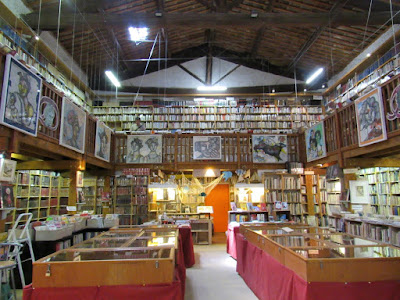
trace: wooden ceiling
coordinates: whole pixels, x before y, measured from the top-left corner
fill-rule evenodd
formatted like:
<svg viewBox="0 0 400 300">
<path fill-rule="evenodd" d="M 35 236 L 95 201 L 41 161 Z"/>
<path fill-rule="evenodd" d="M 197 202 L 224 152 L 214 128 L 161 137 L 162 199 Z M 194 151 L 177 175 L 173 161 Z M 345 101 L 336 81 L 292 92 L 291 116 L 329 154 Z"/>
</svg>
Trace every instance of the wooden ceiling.
<svg viewBox="0 0 400 300">
<path fill-rule="evenodd" d="M 203 56 L 213 56 L 254 68 L 293 78 L 295 69 L 298 79 L 304 79 L 318 67 L 324 67 L 326 71 L 321 80 L 326 82 L 329 78 L 340 71 L 391 25 L 390 0 L 267 0 L 85 0 L 72 0 L 62 1 L 60 18 L 59 19 L 60 0 L 23 0 L 34 12 L 24 16 L 24 20 L 34 29 L 51 30 L 56 37 L 59 30 L 59 41 L 88 75 L 92 89 L 107 89 L 103 75 L 105 69 L 118 69 L 118 76 L 121 80 L 142 75 L 153 45 L 152 40 L 158 37 L 148 68 L 147 73 L 175 65 Z M 128 26 L 149 27 L 149 41 L 136 44 L 129 39 Z M 392 1 L 392 14 L 395 15 L 400 8 L 399 1 Z M 400 23 L 397 14 L 393 23 Z"/>
</svg>

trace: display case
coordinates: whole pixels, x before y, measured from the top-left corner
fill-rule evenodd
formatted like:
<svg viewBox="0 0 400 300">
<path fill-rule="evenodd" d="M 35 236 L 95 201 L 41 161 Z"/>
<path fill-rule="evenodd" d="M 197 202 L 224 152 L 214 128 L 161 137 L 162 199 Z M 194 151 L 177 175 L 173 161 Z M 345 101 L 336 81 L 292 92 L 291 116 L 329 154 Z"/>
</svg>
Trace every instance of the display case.
<svg viewBox="0 0 400 300">
<path fill-rule="evenodd" d="M 70 287 L 116 285 L 138 285 L 172 283 L 174 278 L 175 260 L 178 244 L 178 230 L 174 228 L 160 228 L 134 228 L 114 229 L 67 249 L 62 250 L 45 257 L 33 263 L 33 279 L 32 283 L 34 288 L 47 287 Z"/>
<path fill-rule="evenodd" d="M 387 280 L 391 281 L 400 280 L 400 249 L 381 243 L 342 233 L 332 233 L 328 229 L 299 225 L 288 225 L 267 224 L 258 226 L 241 225 L 240 231 L 248 241 L 261 249 L 270 255 L 283 265 L 294 272 L 307 282 L 367 282 Z"/>
</svg>

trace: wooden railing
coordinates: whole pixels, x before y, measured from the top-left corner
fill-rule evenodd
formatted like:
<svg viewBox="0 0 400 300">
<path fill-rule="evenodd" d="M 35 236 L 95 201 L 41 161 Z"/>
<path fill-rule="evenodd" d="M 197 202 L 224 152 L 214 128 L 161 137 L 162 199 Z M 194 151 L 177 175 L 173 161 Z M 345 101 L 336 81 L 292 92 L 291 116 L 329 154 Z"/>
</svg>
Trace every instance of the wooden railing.
<svg viewBox="0 0 400 300">
<path fill-rule="evenodd" d="M 332 115 L 327 118 L 324 121 L 325 132 L 325 136 L 327 152 L 328 155 L 336 152 L 338 148 L 338 144 L 337 135 L 338 125 L 336 121 L 335 115 Z"/>
<path fill-rule="evenodd" d="M 341 140 L 341 144 L 342 148 L 344 148 L 358 144 L 357 122 L 355 112 L 355 107 L 354 103 L 338 111 L 339 132 Z"/>
<path fill-rule="evenodd" d="M 203 164 L 206 162 L 213 163 L 207 160 L 193 160 L 193 136 L 209 136 L 212 134 L 163 134 L 162 156 L 163 158 L 162 164 L 173 164 L 177 165 L 182 164 Z M 213 135 L 221 137 L 221 160 L 214 161 L 214 163 L 221 164 L 236 164 L 240 165 L 253 163 L 252 134 L 246 133 L 224 133 Z M 123 164 L 126 162 L 127 148 L 127 135 L 115 135 L 115 159 L 117 164 Z M 291 161 L 299 161 L 299 135 L 292 134 L 288 136 L 288 159 Z"/>
</svg>

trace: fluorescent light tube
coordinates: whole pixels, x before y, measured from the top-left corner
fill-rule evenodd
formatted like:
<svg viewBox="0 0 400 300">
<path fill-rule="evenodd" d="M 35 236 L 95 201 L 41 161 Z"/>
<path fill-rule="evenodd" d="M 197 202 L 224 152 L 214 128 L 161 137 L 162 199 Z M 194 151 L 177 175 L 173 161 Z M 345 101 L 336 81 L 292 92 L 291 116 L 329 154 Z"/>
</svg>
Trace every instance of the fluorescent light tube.
<svg viewBox="0 0 400 300">
<path fill-rule="evenodd" d="M 323 72 L 323 68 L 320 68 L 307 79 L 306 84 L 309 84 L 310 83 L 316 78 Z"/>
<path fill-rule="evenodd" d="M 114 75 L 111 71 L 105 71 L 105 73 L 109 79 L 116 87 L 120 87 L 121 85 L 117 78 Z"/>
<path fill-rule="evenodd" d="M 227 87 L 225 86 L 201 86 L 197 87 L 197 90 L 200 91 L 226 91 L 227 89 Z"/>
<path fill-rule="evenodd" d="M 148 33 L 148 28 L 145 27 L 143 28 L 130 27 L 128 28 L 130 35 L 130 37 L 132 41 L 142 41 L 146 40 Z"/>
</svg>

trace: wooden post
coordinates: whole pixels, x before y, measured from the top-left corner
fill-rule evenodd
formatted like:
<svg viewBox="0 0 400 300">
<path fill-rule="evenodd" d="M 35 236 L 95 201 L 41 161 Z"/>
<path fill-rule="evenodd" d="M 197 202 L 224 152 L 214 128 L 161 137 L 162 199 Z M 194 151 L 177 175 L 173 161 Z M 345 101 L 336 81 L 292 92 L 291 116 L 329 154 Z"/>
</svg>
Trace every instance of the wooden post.
<svg viewBox="0 0 400 300">
<path fill-rule="evenodd" d="M 342 146 L 341 133 L 340 135 L 341 130 L 341 126 L 340 125 L 338 112 L 336 110 L 335 114 L 336 132 L 337 145 L 338 163 L 341 169 L 342 168 L 344 167 L 344 163 L 342 151 L 341 150 Z"/>
<path fill-rule="evenodd" d="M 69 190 L 68 205 L 71 206 L 76 206 L 77 198 L 77 170 L 75 169 L 71 169 L 70 172 L 69 186 Z"/>
<path fill-rule="evenodd" d="M 106 193 L 110 193 L 110 202 L 111 200 L 111 177 L 109 176 L 105 176 L 104 179 L 104 190 L 102 190 Z M 105 216 L 107 214 L 111 213 L 111 206 L 109 202 L 108 207 L 109 208 L 105 208 L 105 203 L 102 202 L 102 208 L 103 216 Z"/>
</svg>

